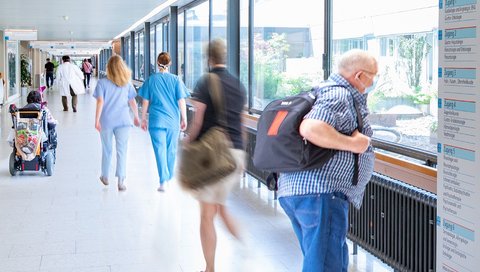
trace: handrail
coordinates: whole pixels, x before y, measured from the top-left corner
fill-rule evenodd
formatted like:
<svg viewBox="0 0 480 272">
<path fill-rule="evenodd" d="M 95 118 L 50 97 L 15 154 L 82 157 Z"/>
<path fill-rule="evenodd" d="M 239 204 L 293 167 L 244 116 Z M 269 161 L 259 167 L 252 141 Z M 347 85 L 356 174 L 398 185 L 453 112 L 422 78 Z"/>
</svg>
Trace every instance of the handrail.
<svg viewBox="0 0 480 272">
<path fill-rule="evenodd" d="M 392 142 L 385 141 L 377 138 L 372 138 L 372 144 L 374 148 L 383 150 L 391 152 L 424 162 L 424 165 L 435 168 L 437 163 L 437 157 L 435 153 L 430 152 L 416 148 L 407 146 Z M 250 130 L 256 130 L 258 120 L 259 116 L 250 114 L 244 114 L 244 119 L 246 123 L 246 127 Z"/>
<path fill-rule="evenodd" d="M 436 194 L 436 186 L 437 170 L 432 165 L 437 163 L 437 159 L 434 153 L 429 152 L 422 150 L 376 139 L 372 139 L 372 145 L 377 149 L 387 150 L 391 152 L 395 152 L 395 155 L 399 154 L 418 160 L 425 162 L 425 164 L 417 163 L 410 160 L 400 158 L 397 156 L 385 154 L 384 152 L 375 151 L 375 166 L 374 171 L 381 174 L 394 178 L 403 182 L 423 189 Z M 257 123 L 259 116 L 245 113 L 244 116 L 244 125 L 249 133 L 256 134 Z"/>
<path fill-rule="evenodd" d="M 377 138 L 373 138 L 372 143 L 373 147 L 383 150 L 396 153 L 407 157 L 419 160 L 424 162 L 427 166 L 436 168 L 437 160 L 437 156 L 435 153 L 427 151 L 412 147 L 407 146 L 392 142 L 385 141 Z"/>
</svg>

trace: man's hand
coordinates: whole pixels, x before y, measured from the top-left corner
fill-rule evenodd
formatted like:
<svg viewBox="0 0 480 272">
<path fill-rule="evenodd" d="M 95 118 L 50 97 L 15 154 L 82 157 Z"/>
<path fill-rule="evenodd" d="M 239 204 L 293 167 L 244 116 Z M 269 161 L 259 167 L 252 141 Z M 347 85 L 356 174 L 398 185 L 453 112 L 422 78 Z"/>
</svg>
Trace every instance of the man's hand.
<svg viewBox="0 0 480 272">
<path fill-rule="evenodd" d="M 370 144 L 371 138 L 361 133 L 357 130 L 356 130 L 352 133 L 351 137 L 353 138 L 354 143 L 352 151 L 354 153 L 364 153 L 368 148 Z"/>
</svg>

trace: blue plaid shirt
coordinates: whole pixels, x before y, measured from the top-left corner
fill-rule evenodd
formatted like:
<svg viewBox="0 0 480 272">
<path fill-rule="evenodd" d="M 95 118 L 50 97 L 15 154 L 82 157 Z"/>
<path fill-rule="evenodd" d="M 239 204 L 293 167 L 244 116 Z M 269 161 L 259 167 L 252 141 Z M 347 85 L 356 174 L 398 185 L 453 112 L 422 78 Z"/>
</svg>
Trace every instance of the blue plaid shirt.
<svg viewBox="0 0 480 272">
<path fill-rule="evenodd" d="M 352 152 L 344 151 L 337 151 L 333 158 L 332 158 L 320 168 L 312 170 L 284 173 L 280 173 L 279 186 L 279 197 L 325 193 L 340 192 L 344 193 L 355 206 L 360 209 L 365 188 L 370 179 L 373 172 L 374 160 L 373 146 L 369 146 L 366 152 L 359 155 L 359 177 L 357 186 L 352 185 L 352 180 L 354 173 L 354 156 Z M 327 123 L 343 134 L 350 135 L 357 127 L 357 115 L 353 100 L 354 98 L 359 106 L 363 121 L 363 129 L 362 133 L 370 137 L 372 136 L 373 132 L 367 119 L 368 111 L 366 100 L 367 96 L 359 92 L 339 74 L 332 74 L 328 80 L 347 87 L 329 87 L 324 89 L 318 93 L 316 101 L 312 109 L 304 118 L 320 120 Z"/>
</svg>

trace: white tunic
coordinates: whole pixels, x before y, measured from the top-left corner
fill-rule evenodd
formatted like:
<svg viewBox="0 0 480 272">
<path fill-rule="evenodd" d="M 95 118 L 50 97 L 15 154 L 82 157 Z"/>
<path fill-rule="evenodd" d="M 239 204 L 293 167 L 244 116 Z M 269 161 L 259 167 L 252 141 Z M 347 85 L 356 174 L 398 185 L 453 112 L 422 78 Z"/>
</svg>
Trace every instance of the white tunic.
<svg viewBox="0 0 480 272">
<path fill-rule="evenodd" d="M 76 95 L 85 93 L 85 88 L 83 84 L 83 80 L 84 76 L 79 67 L 69 62 L 65 62 L 57 68 L 56 81 L 59 87 L 60 93 L 63 96 L 70 96 L 70 91 L 69 86 L 71 86 Z"/>
</svg>

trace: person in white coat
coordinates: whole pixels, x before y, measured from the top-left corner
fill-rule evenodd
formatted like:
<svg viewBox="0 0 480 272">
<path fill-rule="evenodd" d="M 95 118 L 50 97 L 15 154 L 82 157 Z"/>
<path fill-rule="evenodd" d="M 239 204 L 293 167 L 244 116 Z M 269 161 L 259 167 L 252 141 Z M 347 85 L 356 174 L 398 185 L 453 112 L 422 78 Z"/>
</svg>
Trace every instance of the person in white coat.
<svg viewBox="0 0 480 272">
<path fill-rule="evenodd" d="M 63 108 L 64 111 L 68 111 L 68 101 L 67 97 L 71 95 L 72 107 L 74 112 L 77 112 L 77 94 L 85 94 L 85 88 L 83 84 L 83 80 L 84 76 L 79 67 L 75 65 L 70 63 L 70 56 L 63 56 L 62 58 L 63 64 L 60 65 L 57 70 L 56 77 L 62 99 Z"/>
</svg>

